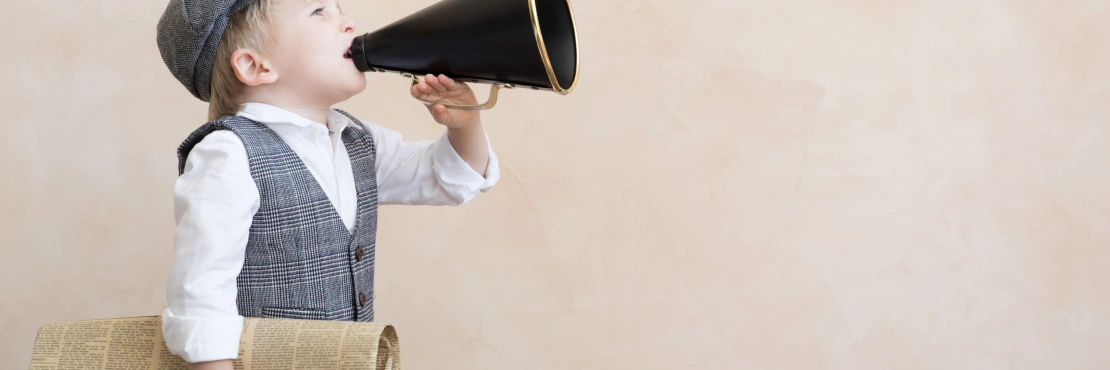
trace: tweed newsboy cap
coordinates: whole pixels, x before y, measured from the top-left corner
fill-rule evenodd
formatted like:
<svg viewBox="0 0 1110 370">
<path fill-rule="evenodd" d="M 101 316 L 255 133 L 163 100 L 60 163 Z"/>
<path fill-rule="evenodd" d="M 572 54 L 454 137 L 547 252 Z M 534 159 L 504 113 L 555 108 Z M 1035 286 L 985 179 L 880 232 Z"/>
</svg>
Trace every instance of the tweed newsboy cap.
<svg viewBox="0 0 1110 370">
<path fill-rule="evenodd" d="M 194 96 L 203 101 L 208 102 L 210 97 L 210 85 L 215 55 L 231 15 L 257 0 L 170 0 L 157 25 L 157 43 L 163 60 L 172 73 Z"/>
</svg>

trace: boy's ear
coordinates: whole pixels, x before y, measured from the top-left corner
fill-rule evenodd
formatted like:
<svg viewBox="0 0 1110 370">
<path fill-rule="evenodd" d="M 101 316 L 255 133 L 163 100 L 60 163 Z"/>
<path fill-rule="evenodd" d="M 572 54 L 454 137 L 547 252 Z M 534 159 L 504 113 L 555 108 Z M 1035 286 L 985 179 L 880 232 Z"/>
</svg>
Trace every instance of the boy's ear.
<svg viewBox="0 0 1110 370">
<path fill-rule="evenodd" d="M 272 66 L 257 53 L 252 50 L 246 49 L 239 49 L 234 51 L 231 57 L 231 65 L 238 79 L 247 86 L 257 86 L 272 83 L 276 81 L 278 76 L 277 71 L 272 68 Z"/>
</svg>

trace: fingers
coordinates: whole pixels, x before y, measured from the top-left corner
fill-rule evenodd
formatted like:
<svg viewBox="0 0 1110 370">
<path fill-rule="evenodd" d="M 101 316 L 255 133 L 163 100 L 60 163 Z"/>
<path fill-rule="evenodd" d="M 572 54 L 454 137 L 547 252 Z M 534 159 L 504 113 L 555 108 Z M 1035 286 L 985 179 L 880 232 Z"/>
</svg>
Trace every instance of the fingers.
<svg viewBox="0 0 1110 370">
<path fill-rule="evenodd" d="M 423 82 L 419 82 L 418 84 L 412 86 L 412 94 L 422 99 L 426 99 L 430 98 L 435 90 L 433 89 L 427 84 Z"/>
<path fill-rule="evenodd" d="M 423 80 L 433 89 L 438 92 L 444 93 L 448 91 L 447 83 L 452 83 L 449 78 L 443 75 L 436 76 L 431 74 L 427 74 Z"/>
<path fill-rule="evenodd" d="M 465 93 L 469 88 L 465 83 L 459 82 L 452 79 L 443 74 L 436 75 L 430 74 L 426 74 L 423 79 L 412 86 L 411 90 L 413 95 L 425 100 L 436 101 L 447 98 L 453 98 Z"/>
<path fill-rule="evenodd" d="M 464 84 L 441 74 L 439 77 L 440 82 L 446 87 L 448 91 L 453 91 L 462 89 L 466 86 Z"/>
</svg>

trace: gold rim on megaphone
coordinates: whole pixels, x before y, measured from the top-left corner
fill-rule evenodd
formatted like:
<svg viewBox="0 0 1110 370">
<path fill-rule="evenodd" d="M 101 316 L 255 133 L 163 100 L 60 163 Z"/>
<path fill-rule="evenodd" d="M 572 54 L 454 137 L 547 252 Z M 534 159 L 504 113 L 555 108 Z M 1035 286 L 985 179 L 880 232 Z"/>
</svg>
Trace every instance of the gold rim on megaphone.
<svg viewBox="0 0 1110 370">
<path fill-rule="evenodd" d="M 564 90 L 559 84 L 544 42 L 535 5 L 535 0 L 528 0 L 532 24 L 540 54 L 546 70 L 555 92 L 562 95 L 566 95 L 573 91 L 578 81 L 579 74 L 579 39 L 577 33 L 577 27 L 574 18 L 574 14 L 573 7 L 570 0 L 566 0 L 574 35 L 575 47 L 575 75 L 570 87 Z"/>
</svg>

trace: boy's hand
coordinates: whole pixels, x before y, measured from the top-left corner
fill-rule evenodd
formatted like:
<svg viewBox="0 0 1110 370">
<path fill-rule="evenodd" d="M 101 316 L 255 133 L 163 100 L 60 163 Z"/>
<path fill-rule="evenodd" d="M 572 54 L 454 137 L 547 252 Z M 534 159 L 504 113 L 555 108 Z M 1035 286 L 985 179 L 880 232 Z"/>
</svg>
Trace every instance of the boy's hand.
<svg viewBox="0 0 1110 370">
<path fill-rule="evenodd" d="M 417 84 L 412 86 L 412 94 L 425 101 L 458 105 L 474 105 L 478 104 L 475 94 L 466 83 L 456 81 L 441 74 L 437 76 L 428 73 L 423 80 Z M 479 122 L 479 111 L 468 110 L 448 109 L 443 104 L 425 105 L 435 121 L 449 128 L 467 128 Z"/>
</svg>

